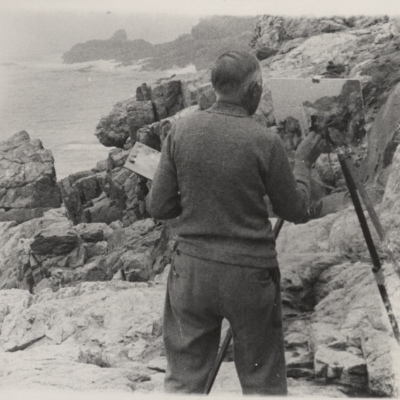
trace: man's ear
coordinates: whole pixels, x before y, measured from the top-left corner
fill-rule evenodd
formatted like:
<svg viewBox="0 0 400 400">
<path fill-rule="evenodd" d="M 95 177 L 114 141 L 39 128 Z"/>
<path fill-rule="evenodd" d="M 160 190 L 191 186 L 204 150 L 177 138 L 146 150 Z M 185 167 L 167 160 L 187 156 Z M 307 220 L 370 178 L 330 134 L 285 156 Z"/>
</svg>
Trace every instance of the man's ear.
<svg viewBox="0 0 400 400">
<path fill-rule="evenodd" d="M 250 98 L 254 98 L 257 97 L 262 90 L 261 84 L 260 86 L 258 82 L 253 81 L 253 82 L 250 83 L 247 90 L 247 93 Z"/>
</svg>

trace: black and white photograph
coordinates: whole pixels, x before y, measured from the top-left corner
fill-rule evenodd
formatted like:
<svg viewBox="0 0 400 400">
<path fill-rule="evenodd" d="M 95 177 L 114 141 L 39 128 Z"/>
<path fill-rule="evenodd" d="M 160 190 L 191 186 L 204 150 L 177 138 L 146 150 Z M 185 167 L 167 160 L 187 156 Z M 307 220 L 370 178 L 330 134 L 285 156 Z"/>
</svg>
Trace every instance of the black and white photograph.
<svg viewBox="0 0 400 400">
<path fill-rule="evenodd" d="M 400 398 L 400 146 L 400 6 L 399 0 L 146 0 L 0 0 L 0 398 L 6 400 L 103 400 L 199 398 L 236 399 L 265 397 L 307 399 L 354 398 Z"/>
</svg>

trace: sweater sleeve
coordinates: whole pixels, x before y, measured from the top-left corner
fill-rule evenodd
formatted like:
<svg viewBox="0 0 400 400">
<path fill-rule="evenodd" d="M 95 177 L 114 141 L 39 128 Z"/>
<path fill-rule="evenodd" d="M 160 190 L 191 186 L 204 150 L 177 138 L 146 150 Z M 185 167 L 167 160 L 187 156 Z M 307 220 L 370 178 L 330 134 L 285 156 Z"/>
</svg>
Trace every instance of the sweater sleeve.
<svg viewBox="0 0 400 400">
<path fill-rule="evenodd" d="M 163 143 L 160 162 L 156 170 L 151 189 L 147 197 L 146 204 L 149 212 L 154 219 L 171 219 L 181 215 L 181 207 L 176 168 L 173 158 L 174 138 L 175 126 L 173 126 Z"/>
<path fill-rule="evenodd" d="M 285 220 L 296 223 L 306 222 L 309 218 L 309 214 L 310 170 L 301 160 L 296 160 L 294 168 L 292 172 L 284 146 L 280 138 L 275 135 L 271 153 L 270 160 L 266 177 L 265 187 L 273 208 L 274 213 Z"/>
</svg>

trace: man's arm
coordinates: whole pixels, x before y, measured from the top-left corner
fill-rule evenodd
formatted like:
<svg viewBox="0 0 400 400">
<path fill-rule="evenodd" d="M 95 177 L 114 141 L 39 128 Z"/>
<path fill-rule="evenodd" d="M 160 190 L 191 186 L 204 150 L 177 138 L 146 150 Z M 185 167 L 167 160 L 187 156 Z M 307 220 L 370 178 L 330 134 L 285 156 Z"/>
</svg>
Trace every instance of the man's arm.
<svg viewBox="0 0 400 400">
<path fill-rule="evenodd" d="M 180 215 L 181 211 L 180 197 L 179 192 L 176 168 L 173 158 L 174 138 L 175 126 L 173 125 L 163 144 L 160 162 L 155 173 L 151 189 L 147 197 L 146 204 L 149 212 L 153 218 L 162 220 L 165 219 L 171 219 Z"/>
<path fill-rule="evenodd" d="M 315 162 L 321 151 L 321 137 L 312 132 L 303 140 L 296 152 L 294 169 L 292 173 L 286 152 L 280 138 L 276 137 L 272 151 L 270 164 L 266 182 L 267 193 L 272 204 L 274 213 L 285 220 L 296 223 L 305 222 L 309 219 L 309 206 L 311 165 Z"/>
</svg>

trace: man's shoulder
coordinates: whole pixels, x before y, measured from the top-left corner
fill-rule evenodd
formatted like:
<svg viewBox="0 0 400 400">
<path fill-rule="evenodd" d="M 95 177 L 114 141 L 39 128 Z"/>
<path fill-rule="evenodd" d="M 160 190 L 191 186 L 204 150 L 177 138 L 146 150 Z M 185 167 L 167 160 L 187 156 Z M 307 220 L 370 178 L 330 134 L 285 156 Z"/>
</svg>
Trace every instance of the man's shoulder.
<svg viewBox="0 0 400 400">
<path fill-rule="evenodd" d="M 198 119 L 201 119 L 205 117 L 205 111 L 198 108 L 194 108 L 190 110 L 187 110 L 190 112 L 183 113 L 182 115 L 174 116 L 176 117 L 172 120 L 172 124 L 176 126 L 184 125 Z"/>
<path fill-rule="evenodd" d="M 268 127 L 264 125 L 253 117 L 249 119 L 251 126 L 251 130 L 255 136 L 260 138 L 262 140 L 267 141 L 272 143 L 279 139 L 279 135 L 274 127 Z"/>
</svg>

